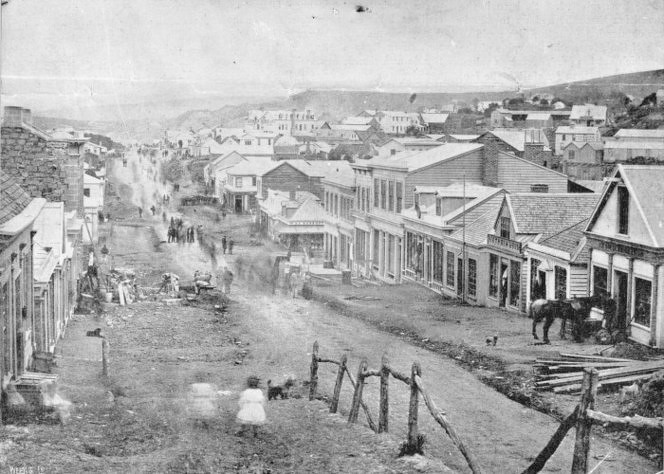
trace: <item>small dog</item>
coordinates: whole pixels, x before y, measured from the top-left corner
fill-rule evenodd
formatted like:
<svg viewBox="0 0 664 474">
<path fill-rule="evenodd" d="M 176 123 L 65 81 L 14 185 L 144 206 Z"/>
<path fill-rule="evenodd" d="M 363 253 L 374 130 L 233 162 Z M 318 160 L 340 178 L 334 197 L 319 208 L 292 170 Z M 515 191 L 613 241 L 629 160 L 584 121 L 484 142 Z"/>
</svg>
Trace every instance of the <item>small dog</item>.
<svg viewBox="0 0 664 474">
<path fill-rule="evenodd" d="M 498 338 L 498 336 L 494 336 L 492 337 L 487 337 L 485 342 L 487 346 L 493 345 L 491 346 L 496 346 Z"/>
<path fill-rule="evenodd" d="M 91 331 L 87 331 L 86 334 L 87 337 L 104 337 L 101 328 L 96 328 L 95 330 Z"/>
<path fill-rule="evenodd" d="M 640 393 L 640 388 L 639 384 L 635 381 L 632 385 L 627 386 L 623 386 L 620 390 L 620 401 L 623 402 L 628 398 L 635 398 Z"/>
<path fill-rule="evenodd" d="M 271 379 L 267 381 L 268 389 L 268 401 L 275 400 L 279 397 L 283 400 L 288 398 L 290 388 L 294 385 L 294 381 L 292 378 L 288 378 L 282 385 L 272 385 Z"/>
</svg>

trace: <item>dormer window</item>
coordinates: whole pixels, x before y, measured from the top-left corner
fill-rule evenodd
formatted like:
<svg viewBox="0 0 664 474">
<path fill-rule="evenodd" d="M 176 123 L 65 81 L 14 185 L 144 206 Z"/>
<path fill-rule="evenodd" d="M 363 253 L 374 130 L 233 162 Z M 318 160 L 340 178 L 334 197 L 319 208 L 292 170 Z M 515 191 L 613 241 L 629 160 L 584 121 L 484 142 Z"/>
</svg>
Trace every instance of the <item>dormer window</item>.
<svg viewBox="0 0 664 474">
<path fill-rule="evenodd" d="M 629 193 L 628 189 L 624 186 L 620 186 L 617 188 L 618 206 L 618 233 L 620 234 L 627 235 L 629 230 Z"/>
<path fill-rule="evenodd" d="M 508 217 L 501 217 L 500 220 L 500 235 L 502 238 L 509 239 L 510 237 L 510 229 L 511 225 L 510 218 Z"/>
</svg>

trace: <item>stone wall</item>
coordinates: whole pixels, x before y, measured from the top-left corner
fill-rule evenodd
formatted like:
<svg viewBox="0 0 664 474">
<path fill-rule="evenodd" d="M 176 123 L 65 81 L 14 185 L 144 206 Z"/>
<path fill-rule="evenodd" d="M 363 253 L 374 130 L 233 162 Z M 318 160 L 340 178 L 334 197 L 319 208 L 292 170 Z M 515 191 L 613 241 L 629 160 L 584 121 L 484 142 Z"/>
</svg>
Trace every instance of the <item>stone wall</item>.
<svg viewBox="0 0 664 474">
<path fill-rule="evenodd" d="M 33 197 L 41 197 L 54 202 L 64 202 L 66 212 L 74 209 L 79 217 L 84 217 L 83 192 L 83 170 L 81 158 L 76 144 L 63 141 L 49 140 L 24 127 L 2 127 L 1 136 L 2 157 L 0 163 L 0 167 L 17 181 L 20 186 Z"/>
</svg>

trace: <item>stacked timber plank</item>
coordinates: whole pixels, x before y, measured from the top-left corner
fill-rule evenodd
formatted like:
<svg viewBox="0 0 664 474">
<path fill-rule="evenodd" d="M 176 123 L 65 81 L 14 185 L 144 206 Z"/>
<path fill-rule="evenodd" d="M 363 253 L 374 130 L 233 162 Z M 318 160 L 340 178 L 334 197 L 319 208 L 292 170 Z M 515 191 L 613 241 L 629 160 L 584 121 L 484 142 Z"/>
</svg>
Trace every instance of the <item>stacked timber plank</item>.
<svg viewBox="0 0 664 474">
<path fill-rule="evenodd" d="M 664 359 L 647 361 L 643 361 L 587 355 L 573 354 L 561 354 L 559 358 L 551 359 L 537 359 L 534 365 L 534 370 L 536 374 L 536 380 L 535 385 L 538 390 L 548 390 L 558 393 L 580 393 L 584 368 L 596 368 L 599 375 L 599 387 L 615 387 L 650 378 L 653 374 L 664 369 Z"/>
</svg>

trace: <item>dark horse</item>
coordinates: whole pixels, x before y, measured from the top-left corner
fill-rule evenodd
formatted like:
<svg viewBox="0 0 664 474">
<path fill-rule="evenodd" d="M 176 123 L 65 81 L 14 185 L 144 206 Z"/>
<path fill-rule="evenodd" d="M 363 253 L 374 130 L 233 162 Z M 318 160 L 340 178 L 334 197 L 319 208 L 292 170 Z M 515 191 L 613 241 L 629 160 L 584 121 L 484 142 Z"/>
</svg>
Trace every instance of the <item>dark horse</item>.
<svg viewBox="0 0 664 474">
<path fill-rule="evenodd" d="M 548 331 L 556 318 L 561 318 L 560 338 L 565 339 L 566 322 L 569 318 L 572 324 L 572 333 L 575 341 L 579 342 L 583 340 L 582 335 L 582 327 L 583 321 L 588 317 L 592 307 L 603 307 L 603 298 L 600 296 L 592 296 L 561 300 L 551 300 L 539 299 L 531 302 L 529 317 L 533 319 L 532 332 L 535 340 L 539 339 L 536 332 L 537 324 L 544 319 L 543 332 L 543 342 L 549 345 Z"/>
</svg>

